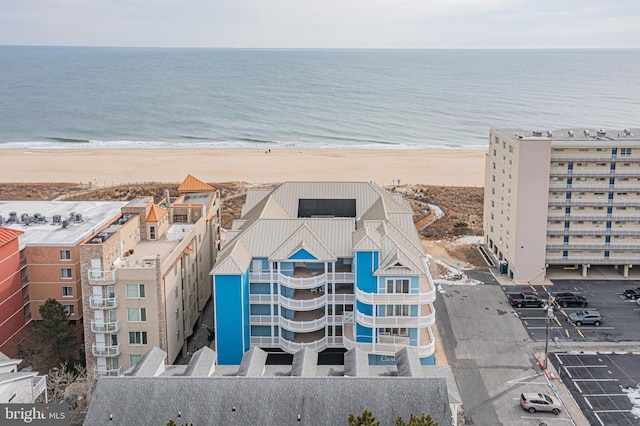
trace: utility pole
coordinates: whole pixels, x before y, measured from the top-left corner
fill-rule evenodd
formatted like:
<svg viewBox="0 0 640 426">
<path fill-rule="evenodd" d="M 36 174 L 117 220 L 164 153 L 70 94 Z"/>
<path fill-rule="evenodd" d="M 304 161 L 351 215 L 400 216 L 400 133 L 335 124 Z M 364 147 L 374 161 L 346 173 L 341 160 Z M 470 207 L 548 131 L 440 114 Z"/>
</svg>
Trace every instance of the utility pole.
<svg viewBox="0 0 640 426">
<path fill-rule="evenodd" d="M 553 298 L 549 290 L 548 304 L 547 308 L 546 323 L 546 336 L 545 340 L 544 361 L 544 369 L 547 370 L 548 360 L 548 346 L 550 326 L 550 321 L 553 316 Z"/>
</svg>

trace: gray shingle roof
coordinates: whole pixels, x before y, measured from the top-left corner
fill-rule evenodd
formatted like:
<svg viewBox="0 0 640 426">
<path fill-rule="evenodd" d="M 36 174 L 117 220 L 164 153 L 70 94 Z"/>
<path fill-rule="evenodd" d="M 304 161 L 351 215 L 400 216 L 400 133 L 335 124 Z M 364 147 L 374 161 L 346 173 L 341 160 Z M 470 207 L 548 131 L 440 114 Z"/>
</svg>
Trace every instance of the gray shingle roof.
<svg viewBox="0 0 640 426">
<path fill-rule="evenodd" d="M 244 354 L 237 374 L 238 376 L 259 377 L 263 375 L 267 358 L 267 353 L 261 349 L 254 346 Z"/>
<path fill-rule="evenodd" d="M 204 347 L 195 352 L 189 361 L 189 363 L 184 373 L 185 376 L 202 377 L 208 377 L 212 375 L 215 370 L 215 367 L 217 363 L 217 353 L 207 347 Z"/>
<path fill-rule="evenodd" d="M 150 378 L 128 377 L 103 377 L 99 380 L 84 425 L 165 425 L 171 418 L 179 424 L 192 422 L 195 426 L 208 425 L 346 425 L 349 413 L 360 414 L 366 409 L 370 409 L 382 425 L 394 425 L 397 417 L 401 416 L 406 420 L 412 414 L 430 413 L 441 426 L 452 424 L 445 378 L 375 377 L 228 377 L 210 378 L 188 377 L 162 377 Z"/>
<path fill-rule="evenodd" d="M 167 353 L 155 346 L 153 348 L 145 352 L 134 366 L 129 371 L 125 372 L 125 376 L 148 377 L 156 376 L 164 370 Z"/>
<path fill-rule="evenodd" d="M 395 356 L 398 372 L 398 376 L 407 377 L 423 377 L 422 367 L 420 363 L 419 355 L 415 347 L 405 347 L 396 353 Z"/>
<path fill-rule="evenodd" d="M 348 351 L 344 354 L 344 375 L 352 377 L 364 377 L 369 376 L 369 368 L 368 353 L 356 347 Z"/>
<path fill-rule="evenodd" d="M 291 376 L 315 376 L 318 359 L 318 353 L 311 349 L 306 347 L 294 354 L 293 359 L 292 365 Z"/>
</svg>

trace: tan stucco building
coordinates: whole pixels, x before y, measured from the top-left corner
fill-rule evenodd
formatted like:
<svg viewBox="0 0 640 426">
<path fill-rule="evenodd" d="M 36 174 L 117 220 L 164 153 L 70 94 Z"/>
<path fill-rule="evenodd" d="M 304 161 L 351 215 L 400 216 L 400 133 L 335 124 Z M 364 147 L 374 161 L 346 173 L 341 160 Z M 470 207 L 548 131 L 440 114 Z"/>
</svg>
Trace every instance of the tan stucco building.
<svg viewBox="0 0 640 426">
<path fill-rule="evenodd" d="M 619 268 L 622 276 L 628 276 L 631 266 L 640 264 L 640 128 L 610 131 L 591 129 L 564 129 L 549 131 L 526 131 L 518 129 L 492 129 L 490 133 L 490 141 L 486 161 L 484 209 L 484 225 L 485 243 L 515 282 L 536 284 L 543 280 L 548 267 L 557 265 L 578 270 L 586 277 L 590 266 L 601 265 Z"/>
<path fill-rule="evenodd" d="M 216 189 L 189 175 L 178 189 L 181 195 L 170 204 L 167 199 L 164 206 L 156 205 L 152 197 L 138 197 L 122 207 L 120 214 L 86 240 L 80 247 L 80 258 L 85 317 L 85 348 L 88 371 L 93 370 L 96 376 L 117 375 L 131 367 L 150 347 L 157 346 L 167 352 L 169 362 L 173 362 L 181 352 L 186 352 L 186 342 L 212 292 L 211 280 L 208 274 L 215 260 L 219 246 L 219 197 Z"/>
</svg>

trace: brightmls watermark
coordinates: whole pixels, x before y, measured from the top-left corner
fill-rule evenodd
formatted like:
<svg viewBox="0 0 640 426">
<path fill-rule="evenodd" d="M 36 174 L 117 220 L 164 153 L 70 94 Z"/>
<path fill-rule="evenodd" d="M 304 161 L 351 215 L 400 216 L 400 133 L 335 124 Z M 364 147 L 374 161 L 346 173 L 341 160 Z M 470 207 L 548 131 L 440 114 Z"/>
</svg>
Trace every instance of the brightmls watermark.
<svg viewBox="0 0 640 426">
<path fill-rule="evenodd" d="M 4 426 L 24 425 L 27 424 L 41 426 L 69 426 L 69 407 L 67 403 L 60 403 L 58 404 L 0 404 L 0 424 Z"/>
</svg>

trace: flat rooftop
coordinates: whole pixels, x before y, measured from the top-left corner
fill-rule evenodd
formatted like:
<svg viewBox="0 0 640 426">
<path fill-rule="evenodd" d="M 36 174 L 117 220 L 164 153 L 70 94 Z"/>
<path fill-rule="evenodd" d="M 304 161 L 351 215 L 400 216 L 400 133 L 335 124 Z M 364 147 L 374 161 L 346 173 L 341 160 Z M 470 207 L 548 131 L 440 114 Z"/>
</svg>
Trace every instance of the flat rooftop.
<svg viewBox="0 0 640 426">
<path fill-rule="evenodd" d="M 93 234 L 101 227 L 112 221 L 114 217 L 119 216 L 121 207 L 127 204 L 126 202 L 110 201 L 0 201 L 0 213 L 2 226 L 25 232 L 20 237 L 20 244 L 31 246 L 75 246 Z M 8 220 L 12 217 L 11 213 L 15 213 L 15 220 Z M 62 225 L 66 220 L 66 228 Z"/>
<path fill-rule="evenodd" d="M 640 142 L 640 128 L 614 129 L 576 128 L 554 129 L 532 129 L 528 130 L 513 128 L 500 128 L 491 130 L 506 139 L 526 138 L 526 139 L 539 137 L 555 141 L 578 142 L 596 142 L 600 141 L 605 142 L 609 141 L 622 142 L 629 142 L 636 143 Z"/>
</svg>

